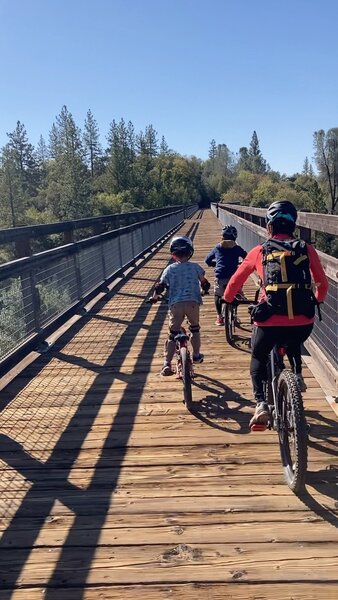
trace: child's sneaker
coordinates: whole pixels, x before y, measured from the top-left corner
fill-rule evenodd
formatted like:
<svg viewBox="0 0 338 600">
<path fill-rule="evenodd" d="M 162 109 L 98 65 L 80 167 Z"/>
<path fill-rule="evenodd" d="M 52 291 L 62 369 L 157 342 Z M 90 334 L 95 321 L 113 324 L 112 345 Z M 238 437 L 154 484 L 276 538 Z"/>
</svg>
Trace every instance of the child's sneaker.
<svg viewBox="0 0 338 600">
<path fill-rule="evenodd" d="M 216 320 L 215 323 L 217 326 L 221 326 L 224 325 L 224 318 L 220 315 L 218 315 Z"/>
<path fill-rule="evenodd" d="M 196 355 L 198 356 L 193 356 L 193 363 L 202 363 L 204 359 L 204 355 L 200 353 L 200 354 Z"/>
<path fill-rule="evenodd" d="M 170 364 L 166 362 L 163 367 L 161 371 L 161 375 L 166 376 L 174 375 L 174 372 L 173 372 Z"/>
<path fill-rule="evenodd" d="M 257 403 L 254 414 L 250 421 L 249 426 L 250 427 L 255 424 L 267 425 L 269 420 L 269 409 L 267 403 L 263 401 Z"/>
</svg>

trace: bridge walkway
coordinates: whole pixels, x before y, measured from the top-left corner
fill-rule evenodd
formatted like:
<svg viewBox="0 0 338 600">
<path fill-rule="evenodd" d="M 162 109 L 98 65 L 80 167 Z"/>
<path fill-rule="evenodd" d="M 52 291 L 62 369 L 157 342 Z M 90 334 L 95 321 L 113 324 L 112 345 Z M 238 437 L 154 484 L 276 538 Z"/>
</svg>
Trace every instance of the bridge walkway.
<svg viewBox="0 0 338 600">
<path fill-rule="evenodd" d="M 338 575 L 337 420 L 313 374 L 305 367 L 308 390 L 304 395 L 307 416 L 311 425 L 307 495 L 299 500 L 283 482 L 276 433 L 252 434 L 247 431 L 252 409 L 247 339 L 250 329 L 245 309 L 242 313 L 243 335 L 235 349 L 226 344 L 222 328 L 216 328 L 212 295 L 205 300 L 201 318 L 205 363 L 198 365 L 194 388 L 195 412 L 189 415 L 182 403 L 182 385 L 174 378 L 161 378 L 162 350 L 167 328 L 165 305 L 151 307 L 143 302 L 169 259 L 167 243 L 68 331 L 51 348 L 28 367 L 2 392 L 0 422 L 0 600 L 93 600 L 232 599 L 338 598 Z M 194 259 L 202 263 L 207 252 L 218 238 L 220 226 L 211 211 L 203 211 L 187 221 L 180 231 L 193 236 L 196 250 Z M 247 295 L 253 294 L 253 284 L 247 284 Z"/>
</svg>

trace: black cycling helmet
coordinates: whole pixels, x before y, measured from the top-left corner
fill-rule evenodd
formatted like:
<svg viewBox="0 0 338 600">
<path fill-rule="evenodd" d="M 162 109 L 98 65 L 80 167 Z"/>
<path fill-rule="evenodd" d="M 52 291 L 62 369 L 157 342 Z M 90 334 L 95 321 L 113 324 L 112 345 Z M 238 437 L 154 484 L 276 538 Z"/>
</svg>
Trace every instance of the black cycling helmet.
<svg viewBox="0 0 338 600">
<path fill-rule="evenodd" d="M 272 223 L 278 219 L 281 219 L 295 223 L 297 219 L 297 211 L 295 207 L 292 202 L 285 200 L 278 200 L 271 204 L 267 210 L 266 216 L 266 220 L 267 224 Z"/>
<path fill-rule="evenodd" d="M 177 253 L 186 254 L 190 254 L 190 258 L 193 255 L 194 251 L 194 247 L 192 242 L 190 238 L 186 236 L 177 236 L 172 239 L 170 243 L 170 253 L 174 254 Z"/>
<path fill-rule="evenodd" d="M 234 226 L 228 225 L 230 226 L 225 226 L 222 231 L 222 237 L 223 239 L 232 240 L 236 240 L 238 233 L 237 234 L 237 230 Z"/>
</svg>

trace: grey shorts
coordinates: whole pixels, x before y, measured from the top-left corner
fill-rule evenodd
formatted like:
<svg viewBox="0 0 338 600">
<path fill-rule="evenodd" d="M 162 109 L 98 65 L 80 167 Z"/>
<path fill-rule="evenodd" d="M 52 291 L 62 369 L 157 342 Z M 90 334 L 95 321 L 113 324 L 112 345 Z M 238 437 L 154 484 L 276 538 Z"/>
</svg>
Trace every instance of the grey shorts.
<svg viewBox="0 0 338 600">
<path fill-rule="evenodd" d="M 219 279 L 215 278 L 214 283 L 214 292 L 215 296 L 223 297 L 225 289 L 229 281 L 229 279 Z"/>
</svg>

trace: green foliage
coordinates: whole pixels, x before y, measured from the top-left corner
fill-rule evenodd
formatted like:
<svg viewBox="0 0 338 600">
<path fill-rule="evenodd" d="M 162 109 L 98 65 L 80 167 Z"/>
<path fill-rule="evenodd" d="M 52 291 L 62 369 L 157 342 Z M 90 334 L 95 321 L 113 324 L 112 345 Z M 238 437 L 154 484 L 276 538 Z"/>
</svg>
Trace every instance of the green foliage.
<svg viewBox="0 0 338 600">
<path fill-rule="evenodd" d="M 242 203 L 245 205 L 248 205 L 257 186 L 260 179 L 259 175 L 253 173 L 245 170 L 240 170 L 237 174 L 233 181 L 233 184 L 230 190 L 221 196 L 223 202 L 229 202 L 234 201 Z"/>
<path fill-rule="evenodd" d="M 69 307 L 71 303 L 71 294 L 67 286 L 61 284 L 56 276 L 54 276 L 36 285 L 40 299 L 40 313 L 45 321 L 47 320 L 56 314 Z"/>
<path fill-rule="evenodd" d="M 0 292 L 0 304 L 1 308 L 0 313 L 0 357 L 4 356 L 19 342 L 25 337 L 26 330 L 25 326 L 22 297 L 20 283 L 19 279 L 13 279 L 1 283 Z"/>
<path fill-rule="evenodd" d="M 316 212 L 335 211 L 337 203 L 338 144 L 338 129 L 331 129 L 326 133 L 322 130 L 315 133 L 315 151 L 319 177 L 315 176 L 307 157 L 304 162 L 303 170 L 289 178 L 271 170 L 262 155 L 256 130 L 253 132 L 249 146 L 242 146 L 236 155 L 224 144 L 211 140 L 207 160 L 182 156 L 170 150 L 164 137 L 160 138 L 152 125 L 137 133 L 131 122 L 112 120 L 107 137 L 108 147 L 103 153 L 100 143 L 99 129 L 93 113 L 89 109 L 81 132 L 68 108 L 64 105 L 51 128 L 48 145 L 40 136 L 36 151 L 29 142 L 24 125 L 19 120 L 13 132 L 8 135 L 9 141 L 0 152 L 0 224 L 4 227 L 42 223 L 137 210 L 141 210 L 177 204 L 201 203 L 205 205 L 212 200 L 265 206 L 275 199 L 289 198 L 300 209 Z M 50 241 L 45 241 L 45 247 L 49 247 Z"/>
<path fill-rule="evenodd" d="M 327 198 L 327 204 L 328 212 L 334 215 L 338 208 L 338 128 L 332 128 L 326 132 L 323 130 L 316 131 L 314 134 L 314 142 L 315 158 L 320 178 L 326 190 Z"/>
<path fill-rule="evenodd" d="M 27 329 L 25 321 L 25 315 L 23 298 L 20 279 L 15 278 L 2 282 L 0 288 L 0 357 L 4 356 L 8 353 L 30 333 Z M 40 312 L 44 319 L 46 320 L 70 305 L 71 300 L 71 296 L 67 286 L 61 286 L 56 277 L 52 277 L 47 280 L 37 285 L 41 303 L 40 308 Z M 31 321 L 31 314 L 29 318 Z"/>
</svg>

